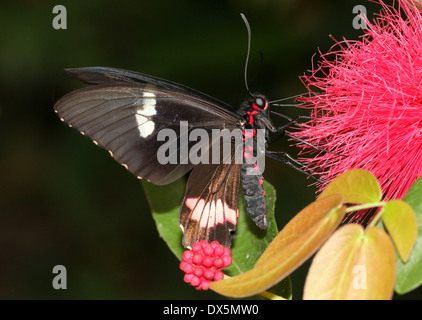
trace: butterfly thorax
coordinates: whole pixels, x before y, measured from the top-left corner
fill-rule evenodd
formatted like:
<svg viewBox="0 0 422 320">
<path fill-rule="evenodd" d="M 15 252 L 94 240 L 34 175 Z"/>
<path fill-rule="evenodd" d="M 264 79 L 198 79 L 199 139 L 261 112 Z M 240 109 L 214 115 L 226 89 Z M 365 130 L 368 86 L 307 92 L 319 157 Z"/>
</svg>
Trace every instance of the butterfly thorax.
<svg viewBox="0 0 422 320">
<path fill-rule="evenodd" d="M 268 109 L 269 104 L 267 99 L 262 94 L 258 94 L 244 101 L 238 111 L 238 112 L 244 119 L 246 123 L 246 128 L 261 129 L 266 129 L 273 124 L 269 118 Z"/>
</svg>

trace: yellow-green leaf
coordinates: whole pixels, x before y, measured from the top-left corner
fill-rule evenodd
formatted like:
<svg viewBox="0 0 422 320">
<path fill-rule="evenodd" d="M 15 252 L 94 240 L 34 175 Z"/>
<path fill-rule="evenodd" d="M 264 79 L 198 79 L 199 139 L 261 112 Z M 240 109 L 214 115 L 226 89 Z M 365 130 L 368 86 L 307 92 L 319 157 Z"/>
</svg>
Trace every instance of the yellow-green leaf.
<svg viewBox="0 0 422 320">
<path fill-rule="evenodd" d="M 393 292 L 395 280 L 395 261 L 394 248 L 388 235 L 381 229 L 373 227 L 365 231 L 360 224 L 348 224 L 336 231 L 318 252 L 314 258 L 307 277 L 304 290 L 304 299 L 354 300 L 391 299 Z"/>
<path fill-rule="evenodd" d="M 319 198 L 332 194 L 343 194 L 345 203 L 358 203 L 362 204 L 380 201 L 382 197 L 382 194 L 380 186 L 377 180 L 373 174 L 366 170 L 360 169 L 352 169 L 340 175 L 330 182 L 320 195 Z"/>
<path fill-rule="evenodd" d="M 318 200 L 312 203 L 295 216 L 274 239 L 257 262 L 254 268 L 238 276 L 212 283 L 211 282 L 210 288 L 215 291 L 226 296 L 237 297 L 245 297 L 260 293 L 286 277 L 298 267 L 315 252 L 338 226 L 344 217 L 346 208 L 343 205 L 343 197 L 340 195 L 332 195 Z"/>
<path fill-rule="evenodd" d="M 391 200 L 384 206 L 382 219 L 385 226 L 394 243 L 398 253 L 403 262 L 407 261 L 414 246 L 417 238 L 418 230 L 417 218 L 411 206 L 405 202 L 400 200 Z"/>
</svg>

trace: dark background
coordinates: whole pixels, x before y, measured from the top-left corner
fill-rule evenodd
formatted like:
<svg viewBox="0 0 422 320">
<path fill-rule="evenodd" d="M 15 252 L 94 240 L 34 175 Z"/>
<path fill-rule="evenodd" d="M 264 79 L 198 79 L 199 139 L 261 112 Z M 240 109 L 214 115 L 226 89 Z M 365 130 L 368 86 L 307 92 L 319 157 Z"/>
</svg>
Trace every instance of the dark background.
<svg viewBox="0 0 422 320">
<path fill-rule="evenodd" d="M 123 1 L 2 1 L 0 5 L 0 299 L 190 299 L 221 298 L 211 292 L 198 292 L 183 283 L 177 260 L 158 236 L 140 182 L 93 143 L 59 121 L 53 111 L 53 104 L 64 94 L 82 86 L 79 82 L 66 76 L 62 69 L 66 67 L 99 66 L 117 67 L 143 72 L 190 86 L 237 106 L 247 97 L 243 77 L 247 43 L 246 29 L 238 13 L 244 12 L 252 27 L 252 50 L 249 71 L 251 77 L 259 68 L 259 74 L 251 86 L 253 91 L 260 91 L 272 100 L 294 95 L 305 91 L 298 77 L 311 67 L 311 58 L 319 46 L 324 53 L 334 42 L 328 37 L 356 39 L 361 32 L 352 28 L 354 4 L 365 4 L 371 17 L 378 6 L 364 1 L 312 0 L 254 0 L 208 1 L 189 0 Z M 277 189 L 276 214 L 280 227 L 314 198 L 315 190 L 304 176 L 278 162 L 267 160 L 265 176 Z M 56 30 L 52 27 L 53 7 L 59 3 L 67 8 L 67 30 Z M 53 267 L 60 264 L 66 266 L 68 290 L 53 290 Z M 308 263 L 292 275 L 294 299 L 300 299 Z M 295 155 L 297 150 L 281 140 L 273 148 Z M 285 107 L 283 113 L 293 116 L 305 112 Z M 263 51 L 264 59 L 262 66 L 257 49 Z M 405 297 L 417 297 L 416 293 Z"/>
</svg>

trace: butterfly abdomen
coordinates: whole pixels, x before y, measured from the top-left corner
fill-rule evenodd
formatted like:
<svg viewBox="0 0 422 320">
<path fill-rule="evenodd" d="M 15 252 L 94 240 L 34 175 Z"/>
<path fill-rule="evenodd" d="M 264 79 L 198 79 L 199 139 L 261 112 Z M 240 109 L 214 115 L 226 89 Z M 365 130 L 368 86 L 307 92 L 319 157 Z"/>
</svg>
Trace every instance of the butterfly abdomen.
<svg viewBox="0 0 422 320">
<path fill-rule="evenodd" d="M 249 170 L 254 170 L 254 164 L 246 164 L 246 163 L 242 165 L 241 174 L 242 189 L 244 198 L 244 202 L 247 214 L 254 222 L 258 227 L 262 229 L 266 229 L 267 225 L 266 216 L 266 204 L 265 191 L 263 187 L 263 178 L 261 174 L 255 175 L 250 174 Z"/>
<path fill-rule="evenodd" d="M 259 228 L 266 229 L 267 224 L 266 217 L 266 204 L 265 191 L 263 187 L 263 177 L 256 162 L 247 161 L 253 158 L 253 155 L 256 144 L 256 130 L 254 129 L 252 134 L 245 131 L 243 132 L 244 140 L 249 137 L 253 139 L 253 144 L 243 149 L 244 161 L 240 173 L 244 198 L 244 202 L 247 214 Z M 254 123 L 248 123 L 251 125 Z"/>
</svg>

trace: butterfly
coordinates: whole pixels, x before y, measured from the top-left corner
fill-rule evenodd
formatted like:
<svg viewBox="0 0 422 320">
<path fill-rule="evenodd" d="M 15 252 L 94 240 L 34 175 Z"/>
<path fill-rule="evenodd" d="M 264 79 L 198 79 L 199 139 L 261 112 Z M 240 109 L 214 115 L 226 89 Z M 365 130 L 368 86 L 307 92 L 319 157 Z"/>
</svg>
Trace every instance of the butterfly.
<svg viewBox="0 0 422 320">
<path fill-rule="evenodd" d="M 251 158 L 257 151 L 257 132 L 264 131 L 264 154 L 271 155 L 265 150 L 269 132 L 281 132 L 272 122 L 269 116 L 270 103 L 264 95 L 250 93 L 250 97 L 243 102 L 238 110 L 219 100 L 183 85 L 145 74 L 120 69 L 101 67 L 87 67 L 64 70 L 70 75 L 90 85 L 67 94 L 57 101 L 54 108 L 61 120 L 90 138 L 99 146 L 109 151 L 113 158 L 136 176 L 157 185 L 166 185 L 190 172 L 183 202 L 180 209 L 179 220 L 183 233 L 183 245 L 188 248 L 200 240 L 216 241 L 229 248 L 234 235 L 239 213 L 239 191 L 241 182 L 246 211 L 259 228 L 265 229 L 267 225 L 265 191 L 263 187 L 263 176 L 256 162 L 251 163 L 245 160 Z M 181 123 L 187 123 L 186 132 L 191 133 L 196 129 L 200 129 L 210 136 L 216 130 L 240 130 L 243 140 L 252 139 L 252 146 L 240 148 L 243 158 L 241 163 L 234 161 L 234 154 L 239 151 L 238 145 L 230 151 L 230 159 L 221 163 L 203 163 L 195 164 L 185 158 L 175 163 L 161 164 L 159 157 L 159 149 L 169 142 L 159 138 L 160 130 L 173 130 L 176 134 L 170 139 L 179 154 L 182 148 L 192 148 L 192 141 L 182 142 Z"/>
</svg>

